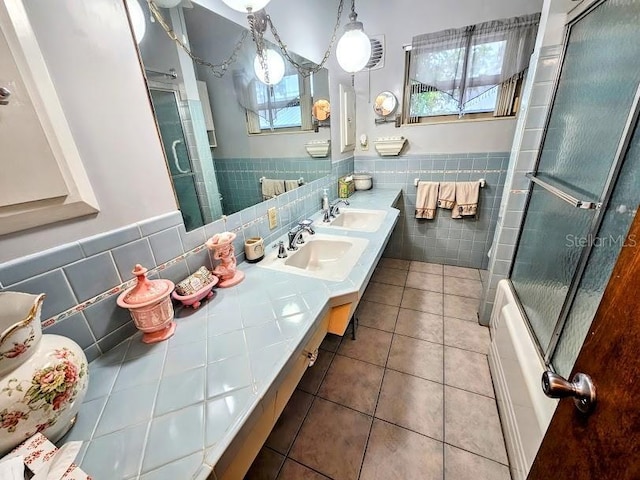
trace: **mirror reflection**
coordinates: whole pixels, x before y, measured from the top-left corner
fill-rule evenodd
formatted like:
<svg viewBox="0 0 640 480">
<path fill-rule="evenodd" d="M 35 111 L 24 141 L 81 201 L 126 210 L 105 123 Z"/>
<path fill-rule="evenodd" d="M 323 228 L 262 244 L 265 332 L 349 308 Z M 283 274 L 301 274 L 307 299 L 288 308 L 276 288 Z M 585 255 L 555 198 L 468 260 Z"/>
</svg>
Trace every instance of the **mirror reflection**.
<svg viewBox="0 0 640 480">
<path fill-rule="evenodd" d="M 266 62 L 257 58 L 255 46 L 247 29 L 195 3 L 191 7 L 157 8 L 160 18 L 154 18 L 145 0 L 128 0 L 129 4 L 138 2 L 144 14 L 144 28 L 136 26 L 133 13 L 132 20 L 141 58 L 147 77 L 147 83 L 177 200 L 188 230 L 256 204 L 273 195 L 273 181 L 282 183 L 284 191 L 328 175 L 331 168 L 331 158 L 312 158 L 305 147 L 309 143 L 330 140 L 329 117 L 330 113 L 328 71 L 324 68 L 311 75 L 302 75 L 287 61 L 283 59 L 277 46 L 267 42 Z M 293 60 L 306 67 L 315 67 L 308 59 L 292 54 Z M 191 55 L 167 34 L 167 30 L 186 46 Z"/>
<path fill-rule="evenodd" d="M 375 113 L 381 117 L 387 117 L 393 115 L 397 109 L 398 103 L 396 96 L 392 92 L 388 91 L 385 91 L 378 94 L 375 99 L 373 108 Z"/>
</svg>

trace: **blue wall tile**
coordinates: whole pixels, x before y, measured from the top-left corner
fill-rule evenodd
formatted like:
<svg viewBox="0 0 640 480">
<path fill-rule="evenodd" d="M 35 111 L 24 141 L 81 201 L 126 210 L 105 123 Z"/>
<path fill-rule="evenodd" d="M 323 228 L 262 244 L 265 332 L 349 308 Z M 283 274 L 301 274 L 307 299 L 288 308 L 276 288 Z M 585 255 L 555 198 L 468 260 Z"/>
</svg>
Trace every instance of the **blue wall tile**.
<svg viewBox="0 0 640 480">
<path fill-rule="evenodd" d="M 156 265 L 147 237 L 116 248 L 111 251 L 112 255 L 121 278 L 124 282 L 134 277 L 132 272 L 137 264 L 140 264 L 148 269 L 152 268 Z"/>
<path fill-rule="evenodd" d="M 114 286 L 120 284 L 120 278 L 110 253 L 106 252 L 69 265 L 63 269 L 77 298 L 81 302 L 93 297 L 103 292 L 107 291 Z"/>
<path fill-rule="evenodd" d="M 83 349 L 95 344 L 96 340 L 92 334 L 83 313 L 80 312 L 65 319 L 43 330 L 43 333 L 48 334 L 54 334 L 64 336 L 72 339 Z"/>
<path fill-rule="evenodd" d="M 14 291 L 35 294 L 45 293 L 47 296 L 43 303 L 41 317 L 43 321 L 66 310 L 77 304 L 78 300 L 71 289 L 69 283 L 62 270 L 57 269 L 22 282 L 18 283 L 5 288 L 4 291 Z"/>
</svg>

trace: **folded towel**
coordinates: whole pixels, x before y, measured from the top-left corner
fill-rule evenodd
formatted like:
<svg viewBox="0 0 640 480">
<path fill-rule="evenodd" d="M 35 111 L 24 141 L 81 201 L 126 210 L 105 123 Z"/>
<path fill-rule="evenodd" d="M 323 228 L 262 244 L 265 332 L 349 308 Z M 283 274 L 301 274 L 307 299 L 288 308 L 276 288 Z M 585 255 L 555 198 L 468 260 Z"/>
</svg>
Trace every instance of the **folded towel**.
<svg viewBox="0 0 640 480">
<path fill-rule="evenodd" d="M 300 185 L 298 180 L 285 180 L 285 187 L 286 191 L 290 191 L 295 189 L 299 187 Z"/>
<path fill-rule="evenodd" d="M 438 207 L 446 209 L 452 209 L 455 203 L 456 186 L 455 182 L 441 182 L 440 185 L 438 200 Z"/>
<path fill-rule="evenodd" d="M 436 206 L 437 204 L 439 184 L 438 182 L 428 182 L 420 181 L 418 184 L 415 216 L 416 218 L 433 219 L 435 215 Z"/>
<path fill-rule="evenodd" d="M 267 200 L 281 194 L 285 192 L 285 184 L 284 180 L 266 179 L 262 179 L 262 190 L 263 200 Z"/>
<path fill-rule="evenodd" d="M 456 204 L 453 208 L 452 213 L 452 218 L 461 218 L 464 216 L 476 216 L 479 196 L 480 183 L 477 180 L 472 182 L 460 182 L 456 183 L 456 196 L 455 198 Z"/>
</svg>

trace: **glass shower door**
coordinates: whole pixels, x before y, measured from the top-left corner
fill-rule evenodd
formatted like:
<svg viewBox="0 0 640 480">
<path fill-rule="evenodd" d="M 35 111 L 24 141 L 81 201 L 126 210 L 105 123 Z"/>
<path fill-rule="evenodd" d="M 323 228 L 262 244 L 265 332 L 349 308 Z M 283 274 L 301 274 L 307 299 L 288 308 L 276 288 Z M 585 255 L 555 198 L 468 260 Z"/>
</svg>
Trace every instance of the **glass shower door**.
<svg viewBox="0 0 640 480">
<path fill-rule="evenodd" d="M 151 97 L 157 120 L 174 189 L 187 231 L 204 225 L 204 219 L 197 194 L 195 176 L 193 171 L 181 120 L 178 109 L 176 95 L 173 91 L 150 89 Z"/>
<path fill-rule="evenodd" d="M 627 131 L 640 76 L 639 48 L 640 31 L 637 27 L 640 13 L 640 3 L 604 1 L 570 25 L 562 68 L 538 161 L 537 172 L 531 177 L 534 182 L 512 271 L 511 280 L 542 352 L 549 362 L 572 301 L 572 289 L 580 279 L 590 247 L 588 238 L 595 233 L 601 220 L 598 208 L 608 201 L 608 193 L 619 167 L 621 142 Z"/>
</svg>

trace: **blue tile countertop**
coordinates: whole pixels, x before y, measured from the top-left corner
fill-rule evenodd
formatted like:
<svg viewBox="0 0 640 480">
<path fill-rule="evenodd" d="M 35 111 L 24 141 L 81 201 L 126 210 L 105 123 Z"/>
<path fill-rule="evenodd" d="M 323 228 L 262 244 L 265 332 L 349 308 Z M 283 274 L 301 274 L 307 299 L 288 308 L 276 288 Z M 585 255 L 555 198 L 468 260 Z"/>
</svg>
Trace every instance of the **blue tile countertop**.
<svg viewBox="0 0 640 480">
<path fill-rule="evenodd" d="M 143 344 L 137 334 L 91 363 L 89 389 L 75 425 L 62 441 L 81 440 L 85 442 L 77 460 L 83 469 L 97 480 L 138 479 L 151 480 L 208 479 L 222 455 L 246 422 L 260 411 L 262 400 L 290 360 L 298 355 L 334 300 L 343 295 L 362 295 L 395 225 L 399 211 L 391 207 L 401 191 L 376 189 L 357 193 L 348 199 L 353 207 L 386 210 L 387 214 L 381 228 L 372 234 L 322 226 L 320 214 L 313 217 L 316 232 L 367 238 L 370 244 L 344 282 L 332 282 L 276 271 L 245 263 L 238 266 L 246 275 L 244 282 L 230 289 L 217 289 L 214 297 L 197 310 L 176 309 L 176 334 L 168 341 L 150 345 Z"/>
</svg>

